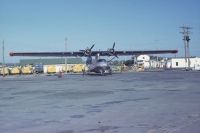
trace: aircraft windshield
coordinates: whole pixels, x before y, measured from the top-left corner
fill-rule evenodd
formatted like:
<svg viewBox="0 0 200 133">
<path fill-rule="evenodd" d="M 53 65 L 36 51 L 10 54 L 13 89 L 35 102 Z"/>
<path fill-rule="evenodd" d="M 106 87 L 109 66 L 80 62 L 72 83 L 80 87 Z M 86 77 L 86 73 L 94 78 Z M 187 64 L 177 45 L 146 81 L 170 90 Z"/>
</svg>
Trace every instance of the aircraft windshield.
<svg viewBox="0 0 200 133">
<path fill-rule="evenodd" d="M 96 62 L 106 62 L 106 60 L 104 59 L 100 59 Z"/>
</svg>

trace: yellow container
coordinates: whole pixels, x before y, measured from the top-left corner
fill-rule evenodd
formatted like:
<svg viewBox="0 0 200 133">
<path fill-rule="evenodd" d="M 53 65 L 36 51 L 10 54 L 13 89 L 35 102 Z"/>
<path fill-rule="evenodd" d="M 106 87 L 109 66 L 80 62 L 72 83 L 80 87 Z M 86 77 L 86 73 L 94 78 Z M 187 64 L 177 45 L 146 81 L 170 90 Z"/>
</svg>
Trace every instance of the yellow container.
<svg viewBox="0 0 200 133">
<path fill-rule="evenodd" d="M 67 68 L 67 72 L 73 72 L 73 67 L 75 66 L 71 65 L 68 65 Z"/>
<path fill-rule="evenodd" d="M 2 74 L 7 75 L 9 74 L 9 69 L 6 67 L 2 68 L 0 68 L 0 75 L 4 75 Z M 3 70 L 4 70 L 4 71 L 3 72 Z"/>
<path fill-rule="evenodd" d="M 62 67 L 62 71 L 65 72 L 72 72 L 73 70 L 73 65 L 68 65 L 70 64 L 66 65 L 63 65 Z"/>
<path fill-rule="evenodd" d="M 24 68 L 23 66 L 21 70 L 22 74 L 32 74 L 33 72 L 33 70 L 32 66 L 24 66 Z"/>
<path fill-rule="evenodd" d="M 84 64 L 82 64 L 82 70 L 88 71 L 88 67 Z"/>
<path fill-rule="evenodd" d="M 62 72 L 67 72 L 67 65 L 62 65 Z"/>
<path fill-rule="evenodd" d="M 75 73 L 79 73 L 83 72 L 83 71 L 85 67 L 83 64 L 76 64 L 75 66 L 74 64 L 73 71 Z"/>
<path fill-rule="evenodd" d="M 52 65 L 50 66 L 48 66 L 47 69 L 47 73 L 56 73 L 56 66 Z"/>
<path fill-rule="evenodd" d="M 11 69 L 10 72 L 11 75 L 15 75 L 20 74 L 20 69 L 17 67 L 15 67 Z"/>
</svg>

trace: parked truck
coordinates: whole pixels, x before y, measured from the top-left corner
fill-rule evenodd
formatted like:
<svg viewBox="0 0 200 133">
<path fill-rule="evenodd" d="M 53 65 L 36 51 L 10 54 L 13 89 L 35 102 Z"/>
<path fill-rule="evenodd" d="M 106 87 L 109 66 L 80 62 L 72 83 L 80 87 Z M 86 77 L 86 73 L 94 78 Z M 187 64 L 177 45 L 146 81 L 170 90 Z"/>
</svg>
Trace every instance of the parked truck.
<svg viewBox="0 0 200 133">
<path fill-rule="evenodd" d="M 44 72 L 43 65 L 42 63 L 38 63 L 34 65 L 34 71 L 36 74 L 43 73 Z"/>
</svg>

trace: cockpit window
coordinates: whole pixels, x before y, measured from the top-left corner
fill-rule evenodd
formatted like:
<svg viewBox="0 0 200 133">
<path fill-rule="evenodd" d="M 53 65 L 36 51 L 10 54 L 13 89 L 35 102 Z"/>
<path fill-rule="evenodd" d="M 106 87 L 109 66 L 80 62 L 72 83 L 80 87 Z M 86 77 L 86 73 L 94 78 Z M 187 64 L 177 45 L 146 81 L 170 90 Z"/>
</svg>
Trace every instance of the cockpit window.
<svg viewBox="0 0 200 133">
<path fill-rule="evenodd" d="M 106 62 L 106 60 L 104 59 L 100 59 L 96 62 Z"/>
</svg>

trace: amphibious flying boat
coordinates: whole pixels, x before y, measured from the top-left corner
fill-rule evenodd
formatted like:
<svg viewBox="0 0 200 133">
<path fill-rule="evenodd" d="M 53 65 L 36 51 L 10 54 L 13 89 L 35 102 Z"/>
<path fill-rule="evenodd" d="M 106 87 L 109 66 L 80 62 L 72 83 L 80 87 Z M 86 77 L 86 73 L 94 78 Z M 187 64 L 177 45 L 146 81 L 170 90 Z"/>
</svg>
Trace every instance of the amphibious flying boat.
<svg viewBox="0 0 200 133">
<path fill-rule="evenodd" d="M 10 52 L 10 56 L 26 56 L 45 57 L 51 57 L 49 56 L 56 57 L 73 57 L 71 56 L 80 57 L 87 57 L 86 64 L 88 67 L 88 71 L 91 72 L 98 73 L 102 75 L 103 75 L 107 74 L 105 73 L 112 74 L 112 72 L 111 68 L 108 63 L 105 59 L 101 59 L 98 57 L 103 56 L 113 56 L 118 58 L 118 56 L 129 56 L 147 54 L 167 54 L 171 53 L 173 54 L 178 52 L 178 50 L 155 50 L 137 51 L 129 51 L 115 50 L 115 43 L 114 41 L 113 47 L 105 51 L 100 51 L 102 50 L 96 51 L 92 51 L 93 48 L 95 44 L 94 43 L 91 47 L 84 50 L 75 51 L 71 52 Z M 94 56 L 96 57 L 94 61 L 92 58 Z"/>
</svg>

